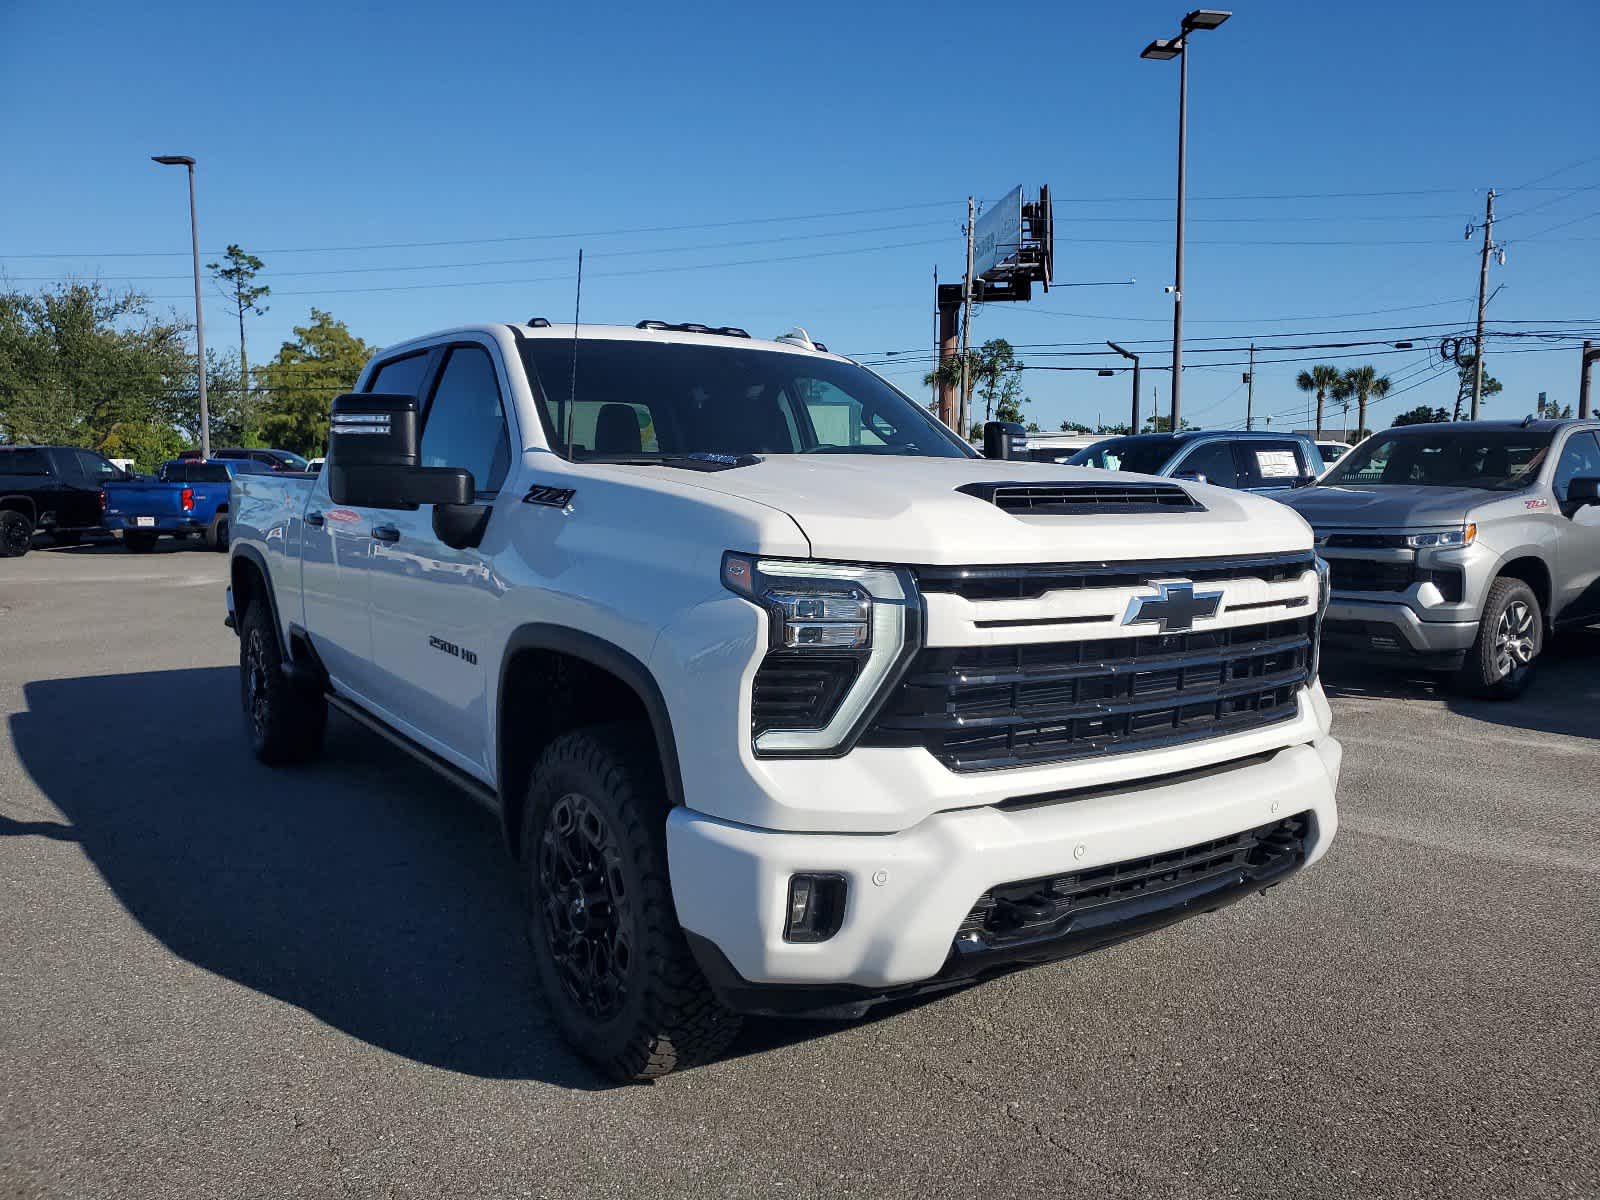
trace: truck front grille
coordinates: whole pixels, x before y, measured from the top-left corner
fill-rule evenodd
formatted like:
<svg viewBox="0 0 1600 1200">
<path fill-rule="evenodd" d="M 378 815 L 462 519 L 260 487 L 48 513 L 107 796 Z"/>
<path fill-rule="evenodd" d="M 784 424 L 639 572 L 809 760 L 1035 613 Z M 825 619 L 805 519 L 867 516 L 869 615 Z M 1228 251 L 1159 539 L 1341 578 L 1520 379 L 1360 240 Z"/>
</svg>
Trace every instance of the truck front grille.
<svg viewBox="0 0 1600 1200">
<path fill-rule="evenodd" d="M 1335 591 L 1388 592 L 1403 592 L 1412 585 L 1414 568 L 1412 562 L 1383 562 L 1341 558 L 1329 558 L 1331 588 Z"/>
<path fill-rule="evenodd" d="M 1254 829 L 1167 852 L 1052 877 L 998 885 L 980 896 L 957 931 L 957 943 L 965 939 L 993 946 L 1052 935 L 1081 921 L 1098 925 L 1115 921 L 1119 904 L 1144 915 L 1166 903 L 1175 904 L 1196 887 L 1208 882 L 1280 873 L 1302 862 L 1310 829 L 1310 815 L 1302 813 Z"/>
<path fill-rule="evenodd" d="M 1021 766 L 1132 751 L 1256 729 L 1296 715 L 1295 693 L 1308 681 L 1314 617 L 1200 632 L 1050 643 L 921 650 L 863 738 L 865 745 L 922 746 L 952 770 L 961 771 Z"/>
</svg>

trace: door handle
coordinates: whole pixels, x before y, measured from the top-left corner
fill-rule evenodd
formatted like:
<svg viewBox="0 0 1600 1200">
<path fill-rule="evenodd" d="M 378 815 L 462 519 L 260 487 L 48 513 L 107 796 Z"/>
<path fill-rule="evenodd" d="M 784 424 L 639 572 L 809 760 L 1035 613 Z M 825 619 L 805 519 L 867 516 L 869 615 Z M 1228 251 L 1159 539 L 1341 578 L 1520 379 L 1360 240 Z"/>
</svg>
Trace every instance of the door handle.
<svg viewBox="0 0 1600 1200">
<path fill-rule="evenodd" d="M 391 525 L 374 526 L 371 531 L 371 537 L 378 541 L 388 543 L 396 543 L 400 538 L 400 531 Z"/>
<path fill-rule="evenodd" d="M 305 514 L 304 520 L 309 525 L 320 528 L 325 525 L 325 518 L 323 513 L 319 511 L 312 511 Z"/>
</svg>

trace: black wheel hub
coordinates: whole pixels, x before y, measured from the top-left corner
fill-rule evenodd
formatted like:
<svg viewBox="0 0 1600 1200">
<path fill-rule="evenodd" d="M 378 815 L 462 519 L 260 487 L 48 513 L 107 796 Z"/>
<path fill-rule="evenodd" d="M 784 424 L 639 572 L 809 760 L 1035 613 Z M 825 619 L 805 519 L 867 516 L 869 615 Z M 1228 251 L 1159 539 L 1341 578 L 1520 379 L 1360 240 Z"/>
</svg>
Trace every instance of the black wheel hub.
<svg viewBox="0 0 1600 1200">
<path fill-rule="evenodd" d="M 31 538 L 30 530 L 24 521 L 6 521 L 0 523 L 0 537 L 4 542 L 5 548 L 12 553 L 20 553 L 28 548 Z"/>
<path fill-rule="evenodd" d="M 599 812 L 583 796 L 572 794 L 562 796 L 550 810 L 539 842 L 536 883 L 540 900 L 535 921 L 567 994 L 591 1019 L 606 1020 L 616 1015 L 625 998 L 632 965 L 633 920 L 623 877 L 621 856 L 615 835 Z"/>
</svg>

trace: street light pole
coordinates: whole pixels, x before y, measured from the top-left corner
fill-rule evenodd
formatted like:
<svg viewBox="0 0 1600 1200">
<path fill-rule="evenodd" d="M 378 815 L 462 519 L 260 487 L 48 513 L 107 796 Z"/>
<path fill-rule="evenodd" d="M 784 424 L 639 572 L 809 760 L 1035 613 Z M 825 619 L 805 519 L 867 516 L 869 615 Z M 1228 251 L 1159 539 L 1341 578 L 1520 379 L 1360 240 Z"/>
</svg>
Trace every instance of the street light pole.
<svg viewBox="0 0 1600 1200">
<path fill-rule="evenodd" d="M 1180 88 L 1178 122 L 1178 150 L 1174 279 L 1172 287 L 1174 302 L 1171 397 L 1171 430 L 1176 433 L 1180 427 L 1181 414 L 1182 326 L 1186 211 L 1186 116 L 1188 71 L 1187 38 L 1195 30 L 1215 30 L 1231 16 L 1229 11 L 1197 9 L 1184 16 L 1177 38 L 1158 39 L 1149 44 L 1141 54 L 1141 58 L 1164 61 L 1176 57 L 1180 59 Z"/>
<path fill-rule="evenodd" d="M 1130 435 L 1140 433 L 1140 357 L 1115 343 L 1108 341 L 1107 345 L 1119 354 L 1133 362 L 1133 378 Z"/>
<path fill-rule="evenodd" d="M 201 281 L 201 262 L 198 235 L 195 183 L 195 160 L 192 156 L 172 155 L 152 156 L 152 161 L 165 165 L 181 165 L 187 168 L 191 230 L 195 300 L 197 357 L 201 451 L 203 459 L 209 460 L 211 456 Z"/>
</svg>

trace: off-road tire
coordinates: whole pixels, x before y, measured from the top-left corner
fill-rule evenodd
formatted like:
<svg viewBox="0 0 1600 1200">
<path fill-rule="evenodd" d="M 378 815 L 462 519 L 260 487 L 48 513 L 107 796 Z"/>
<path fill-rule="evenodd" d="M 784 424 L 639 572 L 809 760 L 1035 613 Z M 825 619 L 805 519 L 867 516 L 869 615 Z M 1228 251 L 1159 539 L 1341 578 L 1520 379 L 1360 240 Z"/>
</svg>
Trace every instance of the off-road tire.
<svg viewBox="0 0 1600 1200">
<path fill-rule="evenodd" d="M 147 554 L 153 552 L 159 539 L 159 535 L 124 531 L 122 538 L 123 545 L 128 552 L 139 554 Z"/>
<path fill-rule="evenodd" d="M 268 603 L 259 599 L 247 607 L 240 628 L 240 688 L 242 715 L 254 755 L 262 762 L 272 766 L 306 762 L 319 754 L 323 746 L 328 706 L 322 693 L 298 685 L 282 670 L 283 652 Z"/>
<path fill-rule="evenodd" d="M 741 1018 L 720 1004 L 694 961 L 678 921 L 670 889 L 666 841 L 667 802 L 650 730 L 638 723 L 613 723 L 582 728 L 559 737 L 544 752 L 533 772 L 522 824 L 521 857 L 529 936 L 539 985 L 558 1026 L 580 1054 L 620 1081 L 645 1081 L 717 1058 L 739 1031 Z M 564 861 L 546 840 L 547 833 L 559 841 L 564 814 L 569 831 L 575 798 L 585 818 L 602 822 L 598 842 L 585 836 L 584 843 L 595 848 L 604 890 L 615 924 L 626 931 L 628 942 L 622 985 L 608 1014 L 597 1014 L 570 978 L 572 958 L 557 942 L 576 943 L 572 902 L 579 885 L 570 881 L 559 894 L 546 884 L 564 873 Z M 623 955 L 609 954 L 613 966 Z"/>
<path fill-rule="evenodd" d="M 1473 694 L 1491 699 L 1512 699 L 1522 694 L 1531 683 L 1544 643 L 1543 617 L 1537 597 L 1527 583 L 1515 578 L 1500 577 L 1491 585 L 1476 639 L 1463 664 L 1459 678 L 1462 687 Z"/>
<path fill-rule="evenodd" d="M 34 528 L 33 523 L 26 514 L 12 510 L 0 510 L 0 558 L 20 557 L 26 554 L 30 548 Z"/>
</svg>

